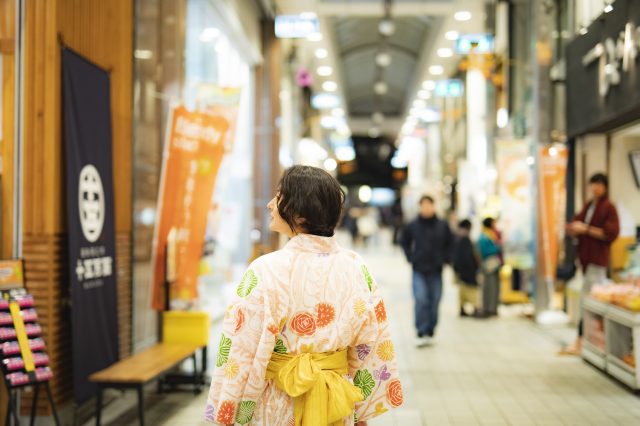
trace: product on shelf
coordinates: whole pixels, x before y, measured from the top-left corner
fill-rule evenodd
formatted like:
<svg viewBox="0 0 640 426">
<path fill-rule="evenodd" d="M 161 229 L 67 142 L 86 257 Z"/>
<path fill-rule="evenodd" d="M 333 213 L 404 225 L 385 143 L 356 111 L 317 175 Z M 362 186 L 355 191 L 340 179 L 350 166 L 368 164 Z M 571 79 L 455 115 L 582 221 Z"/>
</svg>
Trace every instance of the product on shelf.
<svg viewBox="0 0 640 426">
<path fill-rule="evenodd" d="M 9 371 L 13 371 L 23 369 L 25 366 L 24 360 L 18 356 L 19 357 L 6 358 L 3 362 Z M 45 366 L 49 364 L 49 359 L 47 355 L 43 353 L 33 353 L 33 362 L 36 367 Z"/>
<path fill-rule="evenodd" d="M 606 303 L 610 303 L 628 310 L 636 312 L 640 312 L 640 282 L 635 282 L 635 283 L 604 285 L 595 285 L 591 291 L 591 296 L 597 300 Z"/>
</svg>

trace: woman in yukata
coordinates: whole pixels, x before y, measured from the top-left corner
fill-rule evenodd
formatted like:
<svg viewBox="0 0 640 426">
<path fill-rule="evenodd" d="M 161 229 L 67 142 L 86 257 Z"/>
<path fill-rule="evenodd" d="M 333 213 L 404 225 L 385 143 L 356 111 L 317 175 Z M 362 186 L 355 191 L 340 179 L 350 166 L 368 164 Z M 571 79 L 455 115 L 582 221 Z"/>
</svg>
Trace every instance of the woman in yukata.
<svg viewBox="0 0 640 426">
<path fill-rule="evenodd" d="M 403 398 L 393 344 L 390 336 L 387 313 L 377 285 L 359 255 L 339 246 L 333 233 L 341 215 L 345 196 L 338 182 L 324 170 L 306 166 L 294 166 L 284 172 L 276 195 L 268 204 L 271 214 L 270 228 L 291 238 L 281 250 L 259 257 L 249 267 L 237 289 L 237 297 L 227 311 L 205 414 L 206 420 L 221 425 L 294 426 L 323 426 L 366 425 L 368 420 L 401 405 Z"/>
</svg>

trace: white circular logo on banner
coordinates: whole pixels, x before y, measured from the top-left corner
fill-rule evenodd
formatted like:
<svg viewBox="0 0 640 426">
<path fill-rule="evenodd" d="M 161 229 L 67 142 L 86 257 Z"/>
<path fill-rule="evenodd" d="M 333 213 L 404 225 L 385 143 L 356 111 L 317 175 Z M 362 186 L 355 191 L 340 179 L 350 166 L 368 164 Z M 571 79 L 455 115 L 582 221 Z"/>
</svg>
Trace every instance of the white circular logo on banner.
<svg viewBox="0 0 640 426">
<path fill-rule="evenodd" d="M 82 170 L 79 177 L 79 207 L 80 221 L 83 233 L 86 239 L 90 242 L 96 242 L 101 235 L 104 223 L 105 213 L 104 191 L 100 175 L 95 166 L 88 164 Z"/>
</svg>

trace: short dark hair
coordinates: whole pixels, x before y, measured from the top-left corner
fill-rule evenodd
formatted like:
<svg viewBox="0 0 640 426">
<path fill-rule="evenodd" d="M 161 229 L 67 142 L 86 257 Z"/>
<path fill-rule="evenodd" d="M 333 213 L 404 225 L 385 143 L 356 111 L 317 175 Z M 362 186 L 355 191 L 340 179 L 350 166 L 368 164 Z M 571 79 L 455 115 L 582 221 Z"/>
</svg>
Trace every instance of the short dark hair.
<svg viewBox="0 0 640 426">
<path fill-rule="evenodd" d="M 429 195 L 423 195 L 420 199 L 419 203 L 420 205 L 424 202 L 427 201 L 431 203 L 431 204 L 435 204 L 435 201 L 433 197 Z"/>
<path fill-rule="evenodd" d="M 491 217 L 488 217 L 484 219 L 482 223 L 484 228 L 492 228 L 495 222 L 495 219 Z"/>
<path fill-rule="evenodd" d="M 296 165 L 285 170 L 278 186 L 277 204 L 279 214 L 294 232 L 297 227 L 307 233 L 320 236 L 333 236 L 336 227 L 342 215 L 345 198 L 345 194 L 337 180 L 324 170 L 309 166 Z"/>
<path fill-rule="evenodd" d="M 589 181 L 590 184 L 603 184 L 607 189 L 609 184 L 607 175 L 606 175 L 602 173 L 597 173 L 592 176 L 591 177 Z"/>
<path fill-rule="evenodd" d="M 470 230 L 472 228 L 472 224 L 470 220 L 466 219 L 465 219 L 461 221 L 460 220 L 458 227 L 462 229 Z"/>
</svg>

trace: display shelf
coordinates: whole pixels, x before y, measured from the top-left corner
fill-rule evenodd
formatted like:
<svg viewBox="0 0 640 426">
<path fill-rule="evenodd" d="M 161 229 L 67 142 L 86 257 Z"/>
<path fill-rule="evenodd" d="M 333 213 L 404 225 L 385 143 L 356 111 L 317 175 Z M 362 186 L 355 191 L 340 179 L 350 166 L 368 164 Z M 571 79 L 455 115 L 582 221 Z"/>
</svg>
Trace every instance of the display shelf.
<svg viewBox="0 0 640 426">
<path fill-rule="evenodd" d="M 585 339 L 582 352 L 582 358 L 595 366 L 605 371 L 613 377 L 635 390 L 640 389 L 640 370 L 633 365 L 637 366 L 640 359 L 638 351 L 640 347 L 640 313 L 629 311 L 614 305 L 601 302 L 591 298 L 586 298 L 584 305 L 584 335 Z M 589 340 L 594 339 L 599 342 L 603 332 L 605 339 L 603 347 L 594 344 Z"/>
<path fill-rule="evenodd" d="M 590 297 L 586 297 L 584 301 L 584 308 L 590 312 L 601 315 L 604 315 L 605 313 L 611 305 L 609 304 Z"/>
<path fill-rule="evenodd" d="M 636 391 L 639 387 L 637 377 L 635 372 L 630 372 L 630 367 L 623 364 L 623 362 L 612 356 L 608 356 L 607 359 L 606 371 L 611 375 Z"/>
<path fill-rule="evenodd" d="M 587 361 L 593 365 L 605 371 L 607 365 L 606 358 L 606 354 L 598 348 L 588 342 L 584 342 L 582 349 L 582 357 Z"/>
</svg>

